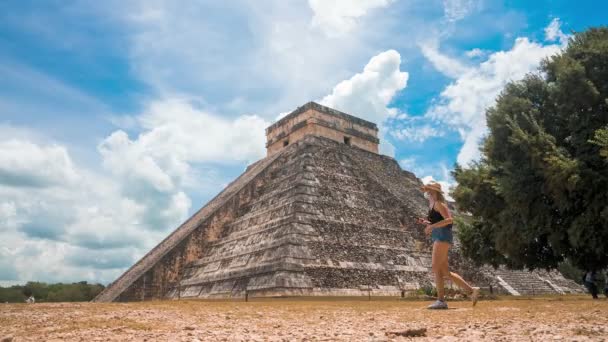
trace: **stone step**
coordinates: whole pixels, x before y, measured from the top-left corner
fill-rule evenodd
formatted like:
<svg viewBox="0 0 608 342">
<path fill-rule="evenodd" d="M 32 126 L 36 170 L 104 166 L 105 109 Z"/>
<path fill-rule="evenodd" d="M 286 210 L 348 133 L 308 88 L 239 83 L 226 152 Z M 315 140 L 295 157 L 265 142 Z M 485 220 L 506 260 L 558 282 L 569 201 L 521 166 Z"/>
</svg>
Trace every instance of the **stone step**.
<svg viewBox="0 0 608 342">
<path fill-rule="evenodd" d="M 512 270 L 508 271 L 500 271 L 496 272 L 496 275 L 518 292 L 523 295 L 544 294 L 556 293 L 558 292 L 533 272 Z"/>
<path fill-rule="evenodd" d="M 240 210 L 246 213 L 258 211 L 268 207 L 273 206 L 279 203 L 283 203 L 287 201 L 292 197 L 299 195 L 317 196 L 318 189 L 317 186 L 306 181 L 302 181 L 295 183 L 291 183 L 289 187 L 272 190 L 272 193 L 261 196 L 248 206 L 243 206 Z M 242 218 L 245 214 L 238 216 L 238 218 Z"/>
<path fill-rule="evenodd" d="M 318 236 L 313 233 L 308 234 L 304 231 L 297 231 L 291 230 L 286 232 L 282 231 L 275 235 L 267 235 L 261 234 L 257 235 L 258 239 L 247 241 L 250 243 L 238 243 L 242 240 L 236 240 L 229 244 L 225 244 L 220 247 L 211 247 L 206 255 L 193 263 L 193 266 L 203 266 L 210 263 L 226 260 L 242 256 L 251 254 L 280 246 L 286 243 L 302 245 L 311 239 Z"/>
</svg>

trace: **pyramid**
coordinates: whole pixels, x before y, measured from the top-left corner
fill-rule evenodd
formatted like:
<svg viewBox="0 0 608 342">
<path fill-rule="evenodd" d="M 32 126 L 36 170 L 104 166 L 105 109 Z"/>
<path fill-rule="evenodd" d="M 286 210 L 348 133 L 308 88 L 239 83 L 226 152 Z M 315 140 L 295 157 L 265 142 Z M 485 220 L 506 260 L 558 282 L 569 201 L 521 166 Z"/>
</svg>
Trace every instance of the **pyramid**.
<svg viewBox="0 0 608 342">
<path fill-rule="evenodd" d="M 245 172 L 122 275 L 94 299 L 99 302 L 181 298 L 227 298 L 293 296 L 399 296 L 433 284 L 430 272 L 431 246 L 415 218 L 425 216 L 427 203 L 418 189 L 422 183 L 410 172 L 402 170 L 394 159 L 378 154 L 377 125 L 310 101 L 267 128 L 267 156 L 248 167 Z M 488 284 L 512 294 L 518 284 L 507 284 L 505 278 L 519 280 L 506 270 L 498 276 L 488 269 L 481 273 L 469 272 L 466 261 L 460 261 L 456 250 L 456 262 L 462 270 L 478 283 Z M 559 292 L 545 282 L 550 276 L 538 277 L 550 292 Z M 529 271 L 521 279 L 528 280 Z M 568 287 L 561 283 L 561 292 Z"/>
</svg>

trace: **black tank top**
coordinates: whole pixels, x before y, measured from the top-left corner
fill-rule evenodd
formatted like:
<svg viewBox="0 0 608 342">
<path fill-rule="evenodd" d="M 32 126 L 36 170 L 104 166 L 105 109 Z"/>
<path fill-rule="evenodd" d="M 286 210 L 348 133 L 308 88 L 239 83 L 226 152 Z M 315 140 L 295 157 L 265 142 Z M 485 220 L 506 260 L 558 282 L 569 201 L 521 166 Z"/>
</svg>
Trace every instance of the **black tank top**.
<svg viewBox="0 0 608 342">
<path fill-rule="evenodd" d="M 433 206 L 429 211 L 428 215 L 428 219 L 432 225 L 433 224 L 441 221 L 445 219 L 444 218 L 441 214 L 441 213 L 434 209 L 435 204 Z M 448 227 L 451 227 L 451 225 L 448 225 Z"/>
</svg>

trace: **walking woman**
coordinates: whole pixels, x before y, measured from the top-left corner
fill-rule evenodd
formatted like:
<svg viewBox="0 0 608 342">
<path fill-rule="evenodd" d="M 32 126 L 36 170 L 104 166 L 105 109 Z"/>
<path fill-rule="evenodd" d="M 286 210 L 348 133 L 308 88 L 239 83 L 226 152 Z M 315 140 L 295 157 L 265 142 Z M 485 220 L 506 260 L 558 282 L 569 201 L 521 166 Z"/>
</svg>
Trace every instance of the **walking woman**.
<svg viewBox="0 0 608 342">
<path fill-rule="evenodd" d="M 431 237 L 433 243 L 432 260 L 432 269 L 434 274 L 438 297 L 437 301 L 429 306 L 428 309 L 447 309 L 448 305 L 445 301 L 445 294 L 444 283 L 445 279 L 451 280 L 470 295 L 474 306 L 476 305 L 479 293 L 479 288 L 470 286 L 460 275 L 449 271 L 448 262 L 448 251 L 453 242 L 452 225 L 453 221 L 440 185 L 441 184 L 433 182 L 422 187 L 421 189 L 425 194 L 429 201 L 429 213 L 427 219 L 420 218 L 419 223 L 426 224 L 425 233 Z"/>
</svg>

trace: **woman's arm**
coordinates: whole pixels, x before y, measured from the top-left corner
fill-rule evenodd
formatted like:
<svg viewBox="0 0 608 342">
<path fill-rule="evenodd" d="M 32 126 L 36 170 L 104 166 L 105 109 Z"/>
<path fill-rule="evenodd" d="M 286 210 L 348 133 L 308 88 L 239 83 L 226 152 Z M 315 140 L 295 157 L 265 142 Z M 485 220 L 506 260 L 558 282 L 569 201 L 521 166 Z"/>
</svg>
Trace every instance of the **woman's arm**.
<svg viewBox="0 0 608 342">
<path fill-rule="evenodd" d="M 436 203 L 436 208 L 440 214 L 441 214 L 444 219 L 431 225 L 430 224 L 431 229 L 437 228 L 441 228 L 449 225 L 453 223 L 453 220 L 448 208 L 446 204 L 439 202 Z"/>
<path fill-rule="evenodd" d="M 417 218 L 417 223 L 422 224 L 429 225 L 430 223 L 431 222 L 424 218 Z"/>
</svg>

